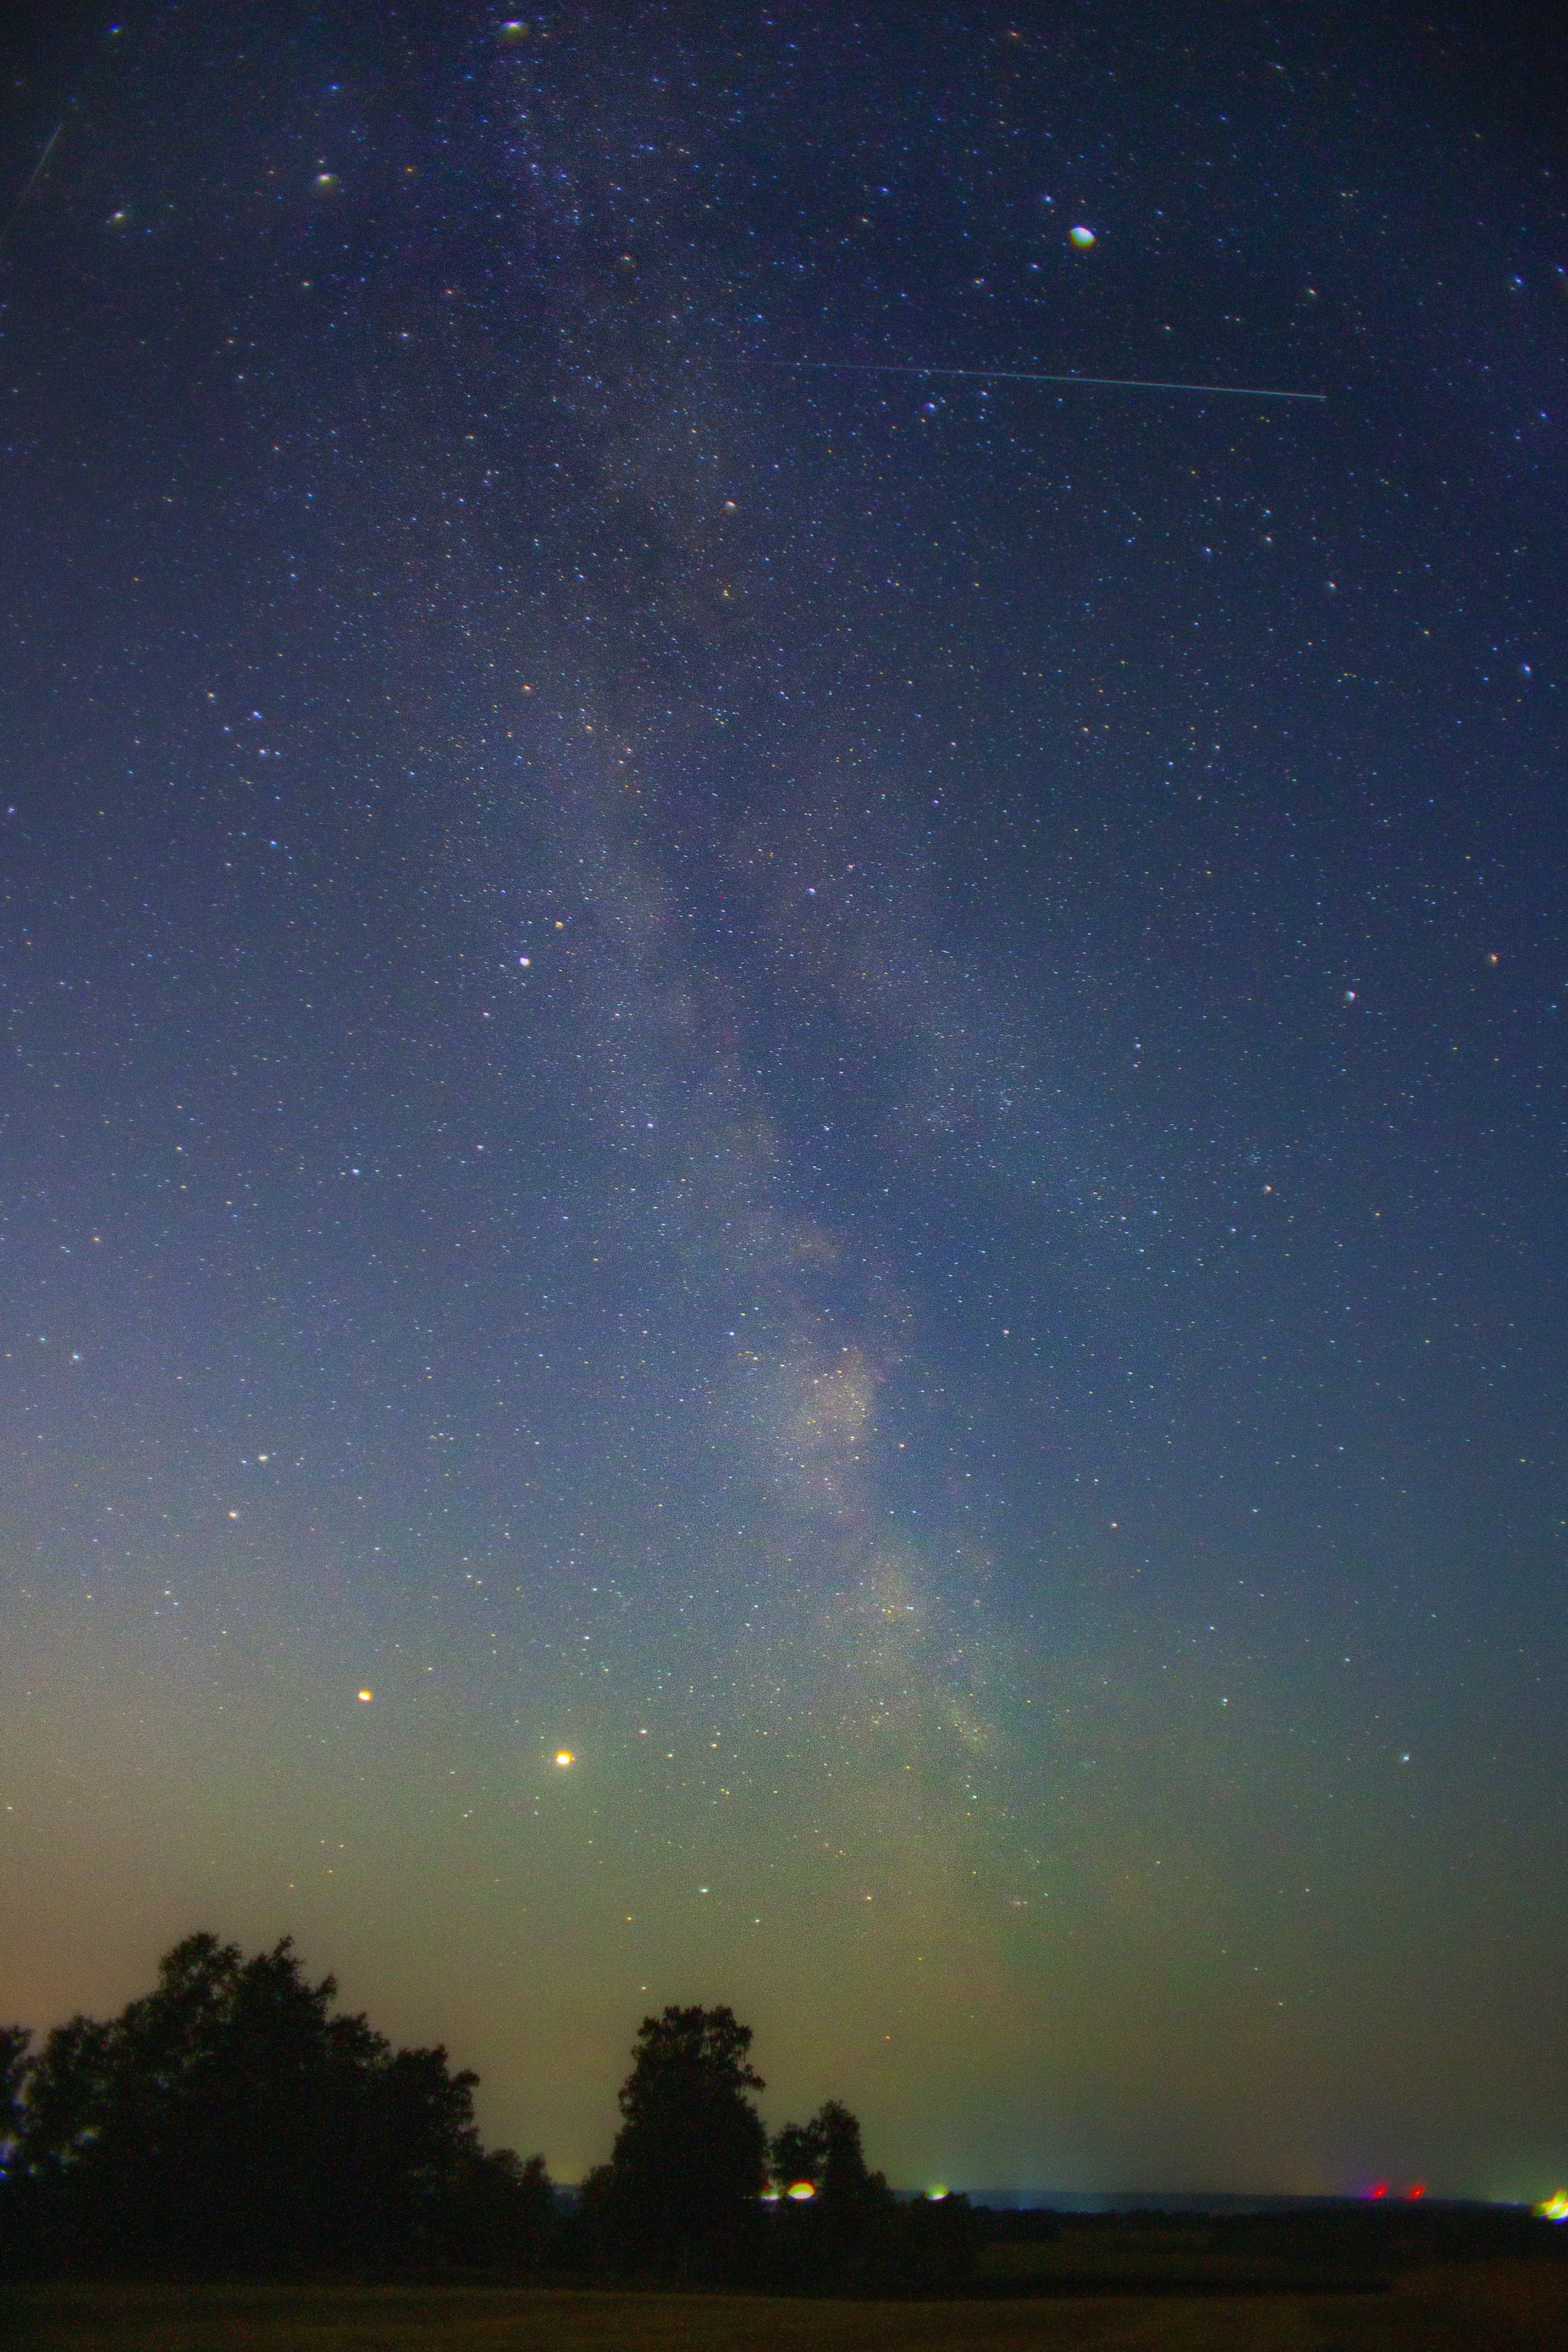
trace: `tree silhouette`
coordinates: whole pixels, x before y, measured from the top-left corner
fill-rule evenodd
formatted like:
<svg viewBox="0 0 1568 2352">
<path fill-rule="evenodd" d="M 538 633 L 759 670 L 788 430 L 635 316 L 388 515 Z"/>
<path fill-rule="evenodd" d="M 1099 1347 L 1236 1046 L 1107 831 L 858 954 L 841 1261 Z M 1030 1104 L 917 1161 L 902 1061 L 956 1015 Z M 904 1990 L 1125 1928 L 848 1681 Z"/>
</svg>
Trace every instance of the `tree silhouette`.
<svg viewBox="0 0 1568 2352">
<path fill-rule="evenodd" d="M 586 2217 L 615 2261 L 630 2267 L 689 2275 L 734 2274 L 757 2246 L 767 2144 L 765 2129 L 748 2094 L 764 2087 L 747 2060 L 752 2032 L 736 2021 L 730 2008 L 670 2007 L 658 2017 L 645 2017 L 636 2041 L 633 2067 L 618 2096 L 623 2120 L 609 2163 L 586 2183 Z"/>
<path fill-rule="evenodd" d="M 37 2268 L 208 2269 L 271 2273 L 344 2265 L 387 2267 L 461 2260 L 521 2263 L 539 2242 L 550 2191 L 541 2158 L 525 2168 L 507 2150 L 485 2156 L 472 2118 L 473 2074 L 450 2071 L 444 2049 L 395 2051 L 363 2016 L 334 2014 L 335 1979 L 310 1982 L 289 1939 L 250 1959 L 209 1934 L 196 1934 L 165 1955 L 155 1989 L 107 2023 L 79 2016 L 50 2032 L 35 2058 L 8 2035 L 11 2147 L 0 2187 L 0 2245 Z"/>
<path fill-rule="evenodd" d="M 868 2278 L 894 2216 L 894 2201 L 881 2173 L 871 2174 L 865 2162 L 858 2120 L 843 2103 L 830 2100 L 805 2125 L 785 2124 L 772 2141 L 773 2172 L 781 2188 L 809 2182 L 816 2195 L 802 2210 L 785 2205 L 774 2219 L 779 2268 L 791 2277 L 848 2284 Z"/>
<path fill-rule="evenodd" d="M 791 2188 L 807 2184 L 814 2191 L 819 2188 L 826 2159 L 826 2147 L 816 2118 L 805 2125 L 787 2123 L 774 2135 L 770 2145 L 770 2162 L 773 2178 L 781 2190 L 786 2191 Z"/>
<path fill-rule="evenodd" d="M 21 2096 L 27 2068 L 31 2034 L 29 2030 L 20 2025 L 0 2028 L 0 2175 L 11 2158 L 21 2123 Z"/>
<path fill-rule="evenodd" d="M 815 2121 L 824 2151 L 819 2183 L 824 2211 L 836 2216 L 860 2213 L 882 2200 L 888 2193 L 882 2175 L 869 2173 L 863 2154 L 860 2126 L 853 2113 L 837 2101 L 829 2100 L 820 2108 Z"/>
</svg>

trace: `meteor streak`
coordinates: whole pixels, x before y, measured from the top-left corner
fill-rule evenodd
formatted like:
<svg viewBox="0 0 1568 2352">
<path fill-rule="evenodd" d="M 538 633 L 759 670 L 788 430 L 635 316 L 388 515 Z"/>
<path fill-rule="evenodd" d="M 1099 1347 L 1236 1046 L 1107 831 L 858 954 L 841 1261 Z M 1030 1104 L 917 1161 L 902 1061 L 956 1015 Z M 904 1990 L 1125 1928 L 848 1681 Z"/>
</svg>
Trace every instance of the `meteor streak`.
<svg viewBox="0 0 1568 2352">
<path fill-rule="evenodd" d="M 1163 380 L 1116 378 L 1076 373 L 1053 373 L 1001 368 L 973 368 L 886 362 L 882 363 L 793 360 L 763 362 L 773 367 L 826 372 L 889 374 L 924 378 L 954 378 L 1027 383 L 1067 384 L 1095 388 L 1128 389 L 1201 395 L 1219 395 L 1258 400 L 1287 400 L 1324 404 L 1328 395 L 1316 391 Z"/>
<path fill-rule="evenodd" d="M 47 167 L 55 146 L 65 126 L 63 119 L 51 132 L 32 170 L 0 227 L 0 248 L 4 246 L 24 203 Z"/>
</svg>

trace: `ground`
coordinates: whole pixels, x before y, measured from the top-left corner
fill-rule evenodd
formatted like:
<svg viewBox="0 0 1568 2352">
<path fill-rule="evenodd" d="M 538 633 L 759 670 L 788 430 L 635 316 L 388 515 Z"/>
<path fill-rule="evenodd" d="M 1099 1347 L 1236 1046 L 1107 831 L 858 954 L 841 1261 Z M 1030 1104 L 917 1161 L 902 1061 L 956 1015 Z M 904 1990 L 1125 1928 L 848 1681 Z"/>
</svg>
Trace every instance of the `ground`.
<svg viewBox="0 0 1568 2352">
<path fill-rule="evenodd" d="M 71 2284 L 10 2292 L 0 2304 L 0 2344 L 8 2352 L 1549 2352 L 1568 2344 L 1568 2267 L 1515 2263 L 1413 2273 L 1385 2293 L 1045 2295 L 981 2301 L 865 2303 L 540 2288 L 305 2286 L 214 2287 Z"/>
</svg>

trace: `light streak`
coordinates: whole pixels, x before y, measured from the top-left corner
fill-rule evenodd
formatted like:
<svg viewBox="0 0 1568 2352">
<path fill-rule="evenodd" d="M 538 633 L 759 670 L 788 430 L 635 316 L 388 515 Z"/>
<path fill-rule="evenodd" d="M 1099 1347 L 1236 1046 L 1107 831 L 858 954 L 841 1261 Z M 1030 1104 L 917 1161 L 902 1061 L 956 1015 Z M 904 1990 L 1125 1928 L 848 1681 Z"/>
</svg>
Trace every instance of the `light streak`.
<svg viewBox="0 0 1568 2352">
<path fill-rule="evenodd" d="M 1309 390 L 1207 383 L 1173 380 L 1116 378 L 1076 373 L 1060 373 L 1000 368 L 973 368 L 912 363 L 793 360 L 761 362 L 780 369 L 1137 390 L 1195 395 L 1215 395 L 1258 400 L 1285 400 L 1325 404 L 1328 394 Z"/>
<path fill-rule="evenodd" d="M 63 120 L 56 125 L 0 228 L 0 248 L 4 246 L 26 198 L 47 167 L 55 146 L 65 126 Z"/>
</svg>

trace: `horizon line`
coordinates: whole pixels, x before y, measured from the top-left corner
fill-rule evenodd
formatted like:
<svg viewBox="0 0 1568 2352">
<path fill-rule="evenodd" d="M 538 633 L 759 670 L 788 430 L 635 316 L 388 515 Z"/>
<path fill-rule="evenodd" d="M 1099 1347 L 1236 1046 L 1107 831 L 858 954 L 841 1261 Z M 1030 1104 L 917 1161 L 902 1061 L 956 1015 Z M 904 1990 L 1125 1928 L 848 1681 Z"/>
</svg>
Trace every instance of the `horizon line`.
<svg viewBox="0 0 1568 2352">
<path fill-rule="evenodd" d="M 1307 2190 L 1078 2189 L 1047 2186 L 1016 2188 L 943 2184 L 938 2202 L 960 2195 L 981 2206 L 993 2200 L 991 2210 L 1089 2214 L 1102 2210 L 1210 2212 L 1222 2209 L 1350 2207 L 1405 2211 L 1419 2207 L 1438 2210 L 1460 2207 L 1523 2211 L 1534 2210 L 1529 2198 L 1491 2196 L 1473 2191 L 1391 2190 L 1381 2196 L 1365 2188 Z M 931 2187 L 893 2185 L 889 2192 L 899 2202 L 922 2202 L 934 2198 Z M 574 2200 L 584 2182 L 551 2178 L 555 2194 Z"/>
</svg>

